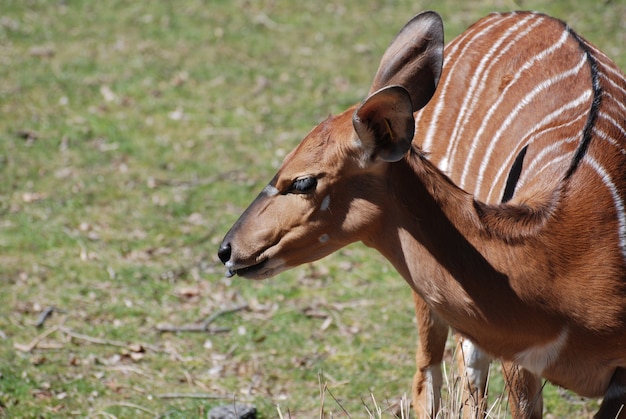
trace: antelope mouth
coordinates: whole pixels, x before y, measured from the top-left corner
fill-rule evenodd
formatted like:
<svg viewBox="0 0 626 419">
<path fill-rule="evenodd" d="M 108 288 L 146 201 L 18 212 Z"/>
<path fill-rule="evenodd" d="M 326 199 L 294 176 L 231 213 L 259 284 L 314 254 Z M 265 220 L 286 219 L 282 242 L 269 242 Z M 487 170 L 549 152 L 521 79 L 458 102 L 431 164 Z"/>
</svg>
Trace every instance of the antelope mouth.
<svg viewBox="0 0 626 419">
<path fill-rule="evenodd" d="M 227 269 L 226 273 L 226 277 L 232 277 L 236 275 L 248 279 L 266 279 L 271 277 L 284 270 L 282 261 L 278 260 L 271 260 L 267 258 L 258 263 L 253 265 L 236 268 L 232 266 L 228 266 L 229 263 L 226 264 Z"/>
</svg>

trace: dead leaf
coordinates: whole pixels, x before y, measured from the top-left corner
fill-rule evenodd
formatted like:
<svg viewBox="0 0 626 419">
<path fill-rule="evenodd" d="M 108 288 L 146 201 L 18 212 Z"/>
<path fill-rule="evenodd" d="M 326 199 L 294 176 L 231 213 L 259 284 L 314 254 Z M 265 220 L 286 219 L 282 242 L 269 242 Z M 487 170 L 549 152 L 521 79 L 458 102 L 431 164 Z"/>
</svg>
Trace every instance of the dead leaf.
<svg viewBox="0 0 626 419">
<path fill-rule="evenodd" d="M 45 399 L 49 399 L 53 397 L 53 392 L 47 389 L 37 389 L 33 391 L 33 397 L 40 400 Z"/>
<path fill-rule="evenodd" d="M 131 352 L 130 355 L 130 359 L 134 362 L 138 362 L 143 360 L 145 355 L 143 353 L 137 352 Z"/>
<path fill-rule="evenodd" d="M 57 413 L 58 413 L 62 410 L 65 409 L 65 405 L 61 403 L 61 404 L 58 405 L 51 408 L 50 408 L 52 412 Z M 66 395 L 67 397 L 67 393 L 62 393 L 59 395 L 65 395 L 64 397 L 64 399 Z M 57 398 L 59 397 L 58 395 Z"/>
<path fill-rule="evenodd" d="M 17 131 L 16 132 L 16 136 L 25 140 L 28 142 L 32 142 L 40 138 L 40 135 L 36 132 L 32 130 L 28 129 L 21 129 Z"/>
<path fill-rule="evenodd" d="M 105 382 L 104 381 L 104 385 L 111 390 L 116 393 L 119 393 L 123 388 L 124 387 L 114 380 L 110 380 Z"/>
<path fill-rule="evenodd" d="M 179 288 L 175 290 L 175 294 L 180 298 L 189 299 L 200 296 L 202 293 L 199 287 L 193 286 L 185 286 L 183 287 L 179 287 Z"/>
<path fill-rule="evenodd" d="M 145 347 L 142 344 L 138 343 L 131 343 L 129 346 L 130 351 L 134 353 L 145 353 L 146 351 Z"/>
<path fill-rule="evenodd" d="M 324 321 L 320 327 L 320 331 L 324 331 L 328 329 L 328 328 L 333 322 L 333 318 L 330 316 L 328 316 Z"/>
<path fill-rule="evenodd" d="M 105 85 L 104 85 L 100 87 L 100 92 L 106 102 L 111 102 L 117 99 L 117 95 L 113 92 L 109 86 Z"/>
<path fill-rule="evenodd" d="M 42 193 L 34 192 L 26 192 L 22 194 L 22 198 L 23 202 L 28 203 L 33 203 L 42 200 L 46 198 L 46 195 Z"/>
<path fill-rule="evenodd" d="M 55 51 L 54 47 L 50 46 L 32 46 L 29 51 L 29 55 L 33 56 L 34 57 L 45 58 L 49 58 L 54 56 L 56 51 Z"/>
</svg>

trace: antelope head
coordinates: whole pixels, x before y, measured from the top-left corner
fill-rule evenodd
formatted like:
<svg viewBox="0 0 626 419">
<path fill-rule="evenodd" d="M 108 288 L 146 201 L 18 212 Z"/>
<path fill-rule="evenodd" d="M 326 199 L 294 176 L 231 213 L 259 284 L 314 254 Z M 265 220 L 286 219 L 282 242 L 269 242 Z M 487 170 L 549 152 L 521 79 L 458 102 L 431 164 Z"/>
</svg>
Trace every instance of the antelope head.
<svg viewBox="0 0 626 419">
<path fill-rule="evenodd" d="M 245 211 L 226 235 L 217 253 L 227 269 L 227 276 L 238 275 L 253 279 L 267 278 L 298 265 L 317 260 L 355 241 L 367 241 L 369 235 L 374 234 L 383 214 L 379 199 L 387 193 L 385 166 L 403 159 L 410 148 L 415 129 L 414 112 L 426 105 L 434 93 L 440 76 L 443 58 L 443 27 L 440 17 L 435 12 L 425 12 L 416 16 L 405 25 L 384 54 L 368 96 L 360 105 L 355 105 L 338 115 L 330 117 L 312 130 L 294 151 L 287 155 L 277 174 Z"/>
</svg>

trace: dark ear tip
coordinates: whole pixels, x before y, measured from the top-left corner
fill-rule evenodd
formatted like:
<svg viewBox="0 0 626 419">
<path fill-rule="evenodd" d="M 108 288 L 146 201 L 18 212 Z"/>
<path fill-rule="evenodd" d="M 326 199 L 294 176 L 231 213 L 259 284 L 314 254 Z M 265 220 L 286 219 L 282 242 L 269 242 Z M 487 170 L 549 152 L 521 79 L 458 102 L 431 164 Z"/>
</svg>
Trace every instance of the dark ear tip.
<svg viewBox="0 0 626 419">
<path fill-rule="evenodd" d="M 419 17 L 424 18 L 429 18 L 441 23 L 443 26 L 443 21 L 441 16 L 438 12 L 431 10 L 427 10 L 419 13 L 413 18 L 417 18 Z"/>
<path fill-rule="evenodd" d="M 410 19 L 401 30 L 400 33 L 411 28 L 417 23 L 421 25 L 425 22 L 428 21 L 427 27 L 429 27 L 434 30 L 434 34 L 439 36 L 443 43 L 443 21 L 441 16 L 437 12 L 433 11 L 424 11 L 417 14 Z"/>
</svg>

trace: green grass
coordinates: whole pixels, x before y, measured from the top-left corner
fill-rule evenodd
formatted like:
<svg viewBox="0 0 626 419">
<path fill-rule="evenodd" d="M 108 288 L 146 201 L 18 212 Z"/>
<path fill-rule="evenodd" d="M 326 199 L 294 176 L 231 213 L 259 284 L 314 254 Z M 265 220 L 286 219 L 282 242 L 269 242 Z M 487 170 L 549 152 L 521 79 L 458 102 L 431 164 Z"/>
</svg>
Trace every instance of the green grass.
<svg viewBox="0 0 626 419">
<path fill-rule="evenodd" d="M 5 0 L 0 11 L 0 337 L 0 417 L 201 417 L 213 406 L 235 399 L 256 403 L 262 417 L 277 417 L 277 403 L 285 417 L 317 417 L 321 408 L 320 380 L 341 404 L 325 396 L 325 413 L 341 417 L 343 407 L 355 417 L 365 416 L 374 396 L 380 407 L 410 391 L 416 334 L 409 288 L 381 257 L 357 244 L 313 265 L 303 267 L 262 283 L 224 279 L 215 252 L 223 234 L 279 166 L 284 155 L 320 120 L 364 98 L 382 53 L 399 28 L 414 14 L 428 8 L 442 13 L 448 40 L 490 10 L 536 9 L 560 17 L 626 67 L 624 5 L 616 1 L 499 1 L 381 1 L 307 2 L 287 1 L 199 0 L 169 1 Z M 212 326 L 231 329 L 218 334 L 158 333 L 159 324 L 183 325 L 203 320 L 213 312 L 246 302 L 250 309 L 220 316 Z M 596 402 L 578 403 L 579 399 L 548 385 L 545 409 L 556 417 L 584 417 Z M 171 392 L 216 394 L 222 400 L 159 397 Z M 56 309 L 40 328 L 34 325 L 41 313 L 53 305 Z M 494 401 L 502 385 L 495 372 L 492 381 Z M 43 337 L 29 352 L 23 346 Z"/>
</svg>

